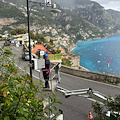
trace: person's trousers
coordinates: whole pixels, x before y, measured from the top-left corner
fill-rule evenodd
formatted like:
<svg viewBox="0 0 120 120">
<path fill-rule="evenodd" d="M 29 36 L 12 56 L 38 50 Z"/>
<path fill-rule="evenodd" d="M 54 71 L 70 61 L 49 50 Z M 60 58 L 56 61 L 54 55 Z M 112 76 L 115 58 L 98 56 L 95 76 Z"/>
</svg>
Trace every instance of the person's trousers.
<svg viewBox="0 0 120 120">
<path fill-rule="evenodd" d="M 45 80 L 45 88 L 49 88 L 49 80 Z"/>
<path fill-rule="evenodd" d="M 43 72 L 43 74 L 45 82 L 45 88 L 49 88 L 49 74 L 46 74 L 46 72 Z"/>
</svg>

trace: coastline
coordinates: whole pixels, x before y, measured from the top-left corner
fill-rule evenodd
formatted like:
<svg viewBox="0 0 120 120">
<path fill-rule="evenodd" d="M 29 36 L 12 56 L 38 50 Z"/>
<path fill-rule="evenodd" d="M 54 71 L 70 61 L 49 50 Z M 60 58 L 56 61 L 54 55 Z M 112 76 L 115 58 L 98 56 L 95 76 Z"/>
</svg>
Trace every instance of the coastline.
<svg viewBox="0 0 120 120">
<path fill-rule="evenodd" d="M 120 33 L 115 33 L 117 34 L 109 34 L 108 36 L 104 37 L 98 37 L 93 39 L 89 39 L 85 40 L 86 41 L 92 41 L 101 39 L 105 39 L 111 37 L 118 35 L 120 35 Z M 73 46 L 70 50 L 71 52 L 77 47 L 77 43 L 80 42 L 84 42 L 83 40 L 79 40 L 76 44 L 72 45 Z M 80 61 L 79 64 L 78 70 L 79 69 L 81 69 L 87 71 L 91 71 L 86 68 L 80 65 Z M 79 57 L 80 57 L 80 56 L 79 55 Z"/>
<path fill-rule="evenodd" d="M 83 40 L 79 40 L 76 44 L 73 44 L 72 46 L 70 46 L 71 49 L 70 49 L 70 52 L 73 51 L 77 47 L 77 44 L 78 42 L 84 42 L 84 41 L 93 41 L 93 40 L 102 39 L 102 37 L 98 37 L 93 39 L 88 39 L 83 41 Z M 85 71 L 91 71 L 86 68 L 80 65 L 80 59 L 79 59 L 79 66 L 78 69 L 80 69 Z M 103 38 L 107 38 L 108 36 Z M 110 37 L 110 36 L 109 36 Z M 72 47 L 72 48 L 71 47 Z M 79 56 L 80 57 L 80 56 Z"/>
<path fill-rule="evenodd" d="M 119 69 L 120 64 L 119 60 L 120 52 L 119 53 L 120 49 L 119 45 L 120 43 L 120 34 L 115 34 L 110 37 L 111 36 L 107 36 L 107 38 L 104 38 L 99 40 L 87 42 L 81 42 L 77 44 L 78 46 L 78 48 L 75 48 L 73 53 L 76 55 L 80 55 L 78 54 L 79 52 L 81 53 L 80 58 L 80 66 L 84 66 L 86 68 L 91 71 L 94 71 L 102 73 L 106 73 L 114 75 L 120 75 L 120 71 L 119 73 L 120 67 Z M 108 62 L 107 62 L 110 57 L 112 59 L 109 70 L 108 69 Z"/>
<path fill-rule="evenodd" d="M 115 35 L 119 35 L 120 33 L 111 33 L 113 34 L 108 34 L 104 37 L 98 37 L 91 39 L 93 38 L 84 40 L 78 40 L 78 42 L 76 44 L 79 42 L 89 41 L 93 41 L 99 39 L 103 39 L 111 37 Z"/>
<path fill-rule="evenodd" d="M 74 45 L 72 49 L 70 49 L 70 51 L 74 50 L 77 46 L 76 44 L 75 47 Z"/>
</svg>

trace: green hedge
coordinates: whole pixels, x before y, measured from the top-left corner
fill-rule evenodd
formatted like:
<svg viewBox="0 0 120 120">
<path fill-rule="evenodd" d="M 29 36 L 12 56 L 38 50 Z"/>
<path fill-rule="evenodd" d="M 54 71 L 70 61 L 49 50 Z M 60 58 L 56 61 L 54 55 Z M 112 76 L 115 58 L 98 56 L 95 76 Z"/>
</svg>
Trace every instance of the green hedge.
<svg viewBox="0 0 120 120">
<path fill-rule="evenodd" d="M 62 58 L 62 63 L 60 64 L 71 67 L 72 63 L 71 65 L 71 58 L 65 59 L 67 58 Z"/>
<path fill-rule="evenodd" d="M 48 56 L 48 59 L 51 60 L 58 60 L 62 59 L 62 54 L 52 54 Z"/>
</svg>

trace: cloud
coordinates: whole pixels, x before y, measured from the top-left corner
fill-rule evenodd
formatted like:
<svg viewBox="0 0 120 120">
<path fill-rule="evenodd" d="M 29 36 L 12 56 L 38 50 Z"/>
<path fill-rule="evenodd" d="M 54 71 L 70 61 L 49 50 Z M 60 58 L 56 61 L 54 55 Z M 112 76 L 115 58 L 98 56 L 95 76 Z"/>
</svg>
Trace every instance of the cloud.
<svg viewBox="0 0 120 120">
<path fill-rule="evenodd" d="M 106 8 L 104 9 L 111 9 L 115 10 L 120 11 L 120 0 L 90 0 L 93 1 L 98 2 L 98 3 L 104 7 Z"/>
<path fill-rule="evenodd" d="M 113 1 L 111 1 L 107 4 L 104 4 L 104 6 L 106 9 L 110 9 L 119 10 L 120 12 L 120 1 L 115 1 L 117 2 Z"/>
</svg>

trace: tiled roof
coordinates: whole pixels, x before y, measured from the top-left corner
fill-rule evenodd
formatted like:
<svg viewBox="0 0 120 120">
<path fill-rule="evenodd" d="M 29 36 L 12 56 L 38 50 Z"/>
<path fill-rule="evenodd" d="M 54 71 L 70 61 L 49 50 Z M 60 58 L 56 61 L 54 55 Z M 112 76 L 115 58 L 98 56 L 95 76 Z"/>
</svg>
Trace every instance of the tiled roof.
<svg viewBox="0 0 120 120">
<path fill-rule="evenodd" d="M 65 49 L 63 48 L 58 49 L 61 50 L 61 53 L 66 54 Z"/>
<path fill-rule="evenodd" d="M 57 50 L 57 48 L 55 47 L 52 49 Z"/>
<path fill-rule="evenodd" d="M 36 43 L 35 48 L 33 48 L 31 52 L 34 53 L 36 53 L 38 49 L 40 49 L 46 52 L 47 51 L 49 51 L 44 47 L 45 46 L 41 44 L 37 44 Z"/>
</svg>

